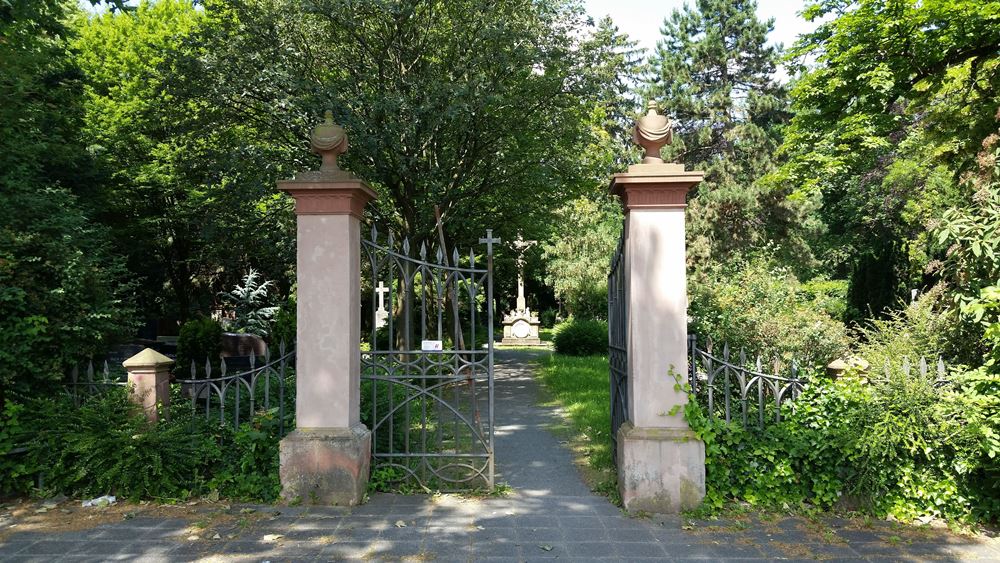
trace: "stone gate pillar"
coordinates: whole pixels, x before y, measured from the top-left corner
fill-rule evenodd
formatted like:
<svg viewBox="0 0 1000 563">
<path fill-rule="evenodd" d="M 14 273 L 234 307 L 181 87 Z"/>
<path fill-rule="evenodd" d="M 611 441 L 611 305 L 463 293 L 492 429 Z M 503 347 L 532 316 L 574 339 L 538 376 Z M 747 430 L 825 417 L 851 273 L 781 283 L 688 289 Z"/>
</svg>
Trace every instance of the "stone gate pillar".
<svg viewBox="0 0 1000 563">
<path fill-rule="evenodd" d="M 280 442 L 280 475 L 284 498 L 325 504 L 354 505 L 362 501 L 368 481 L 371 451 L 371 432 L 360 422 L 360 260 L 361 244 L 360 221 L 365 206 L 376 194 L 361 180 L 339 168 L 336 158 L 347 150 L 347 138 L 343 129 L 333 123 L 329 110 L 324 120 L 311 134 L 311 148 L 322 156 L 321 169 L 297 174 L 294 179 L 278 181 L 278 188 L 294 197 L 297 220 L 297 292 L 296 429 Z"/>
<path fill-rule="evenodd" d="M 660 148 L 672 140 L 670 121 L 657 113 L 655 103 L 651 102 L 647 114 L 637 121 L 634 132 L 635 141 L 647 150 L 642 163 L 630 166 L 627 173 L 613 175 L 610 192 L 619 195 L 624 209 L 624 257 L 627 328 L 629 419 L 618 430 L 618 480 L 623 504 L 627 510 L 672 513 L 697 506 L 705 495 L 705 460 L 704 445 L 689 428 L 682 414 L 688 396 L 675 385 L 687 381 L 687 304 L 685 238 L 686 192 L 703 179 L 703 172 L 686 172 L 681 164 L 665 164 L 660 157 Z"/>
</svg>

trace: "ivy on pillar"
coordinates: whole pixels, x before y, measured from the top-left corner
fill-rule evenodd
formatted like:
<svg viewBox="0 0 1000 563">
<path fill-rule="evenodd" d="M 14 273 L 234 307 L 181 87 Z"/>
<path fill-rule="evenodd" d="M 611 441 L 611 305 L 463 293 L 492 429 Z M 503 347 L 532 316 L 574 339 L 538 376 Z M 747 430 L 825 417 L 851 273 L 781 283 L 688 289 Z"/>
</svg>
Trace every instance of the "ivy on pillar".
<svg viewBox="0 0 1000 563">
<path fill-rule="evenodd" d="M 610 192 L 621 197 L 625 218 L 624 230 L 625 290 L 628 323 L 627 328 L 629 420 L 619 428 L 617 453 L 619 488 L 624 506 L 629 511 L 676 513 L 699 505 L 705 494 L 705 446 L 690 429 L 682 414 L 688 397 L 681 384 L 687 380 L 687 307 L 685 229 L 686 193 L 703 179 L 703 172 L 685 172 L 683 165 L 663 163 L 659 149 L 672 141 L 672 128 L 668 118 L 659 114 L 655 102 L 650 102 L 647 113 L 636 121 L 633 135 L 635 142 L 646 150 L 642 163 L 630 166 L 628 172 L 614 175 L 610 185 Z"/>
<path fill-rule="evenodd" d="M 280 447 L 280 474 L 283 498 L 326 504 L 355 505 L 363 500 L 369 475 L 371 448 L 371 433 L 360 421 L 360 222 L 366 204 L 375 199 L 375 194 L 365 182 L 340 168 L 336 159 L 348 149 L 346 132 L 332 121 L 332 113 L 328 111 L 323 122 L 314 129 L 310 138 L 312 149 L 322 157 L 321 169 L 297 174 L 294 179 L 278 181 L 278 188 L 294 197 L 297 220 L 297 268 L 296 429 L 282 440 Z"/>
</svg>

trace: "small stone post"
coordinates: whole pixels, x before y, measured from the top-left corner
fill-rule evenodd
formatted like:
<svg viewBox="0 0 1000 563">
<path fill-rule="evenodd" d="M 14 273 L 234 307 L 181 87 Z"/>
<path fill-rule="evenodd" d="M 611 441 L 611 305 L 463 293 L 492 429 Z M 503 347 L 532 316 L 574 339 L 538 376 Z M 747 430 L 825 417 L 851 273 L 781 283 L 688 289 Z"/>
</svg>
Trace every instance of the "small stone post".
<svg viewBox="0 0 1000 563">
<path fill-rule="evenodd" d="M 323 157 L 320 170 L 297 174 L 294 179 L 278 181 L 278 188 L 294 197 L 297 220 L 297 260 L 296 429 L 282 440 L 280 446 L 280 476 L 284 498 L 339 505 L 355 505 L 361 502 L 367 488 L 371 451 L 371 433 L 360 421 L 360 266 L 361 240 L 360 221 L 365 206 L 376 194 L 361 180 L 338 167 L 337 157 L 348 149 L 345 131 L 332 122 L 332 113 L 327 111 L 324 122 L 315 128 L 311 136 L 312 149 Z"/>
<path fill-rule="evenodd" d="M 655 102 L 650 102 L 648 113 L 636 121 L 634 140 L 647 151 L 642 163 L 630 166 L 627 173 L 613 175 L 610 192 L 620 196 L 625 215 L 624 246 L 627 329 L 629 419 L 618 430 L 618 468 L 619 490 L 626 510 L 662 513 L 675 513 L 698 506 L 705 494 L 705 447 L 689 428 L 683 416 L 683 406 L 687 401 L 687 393 L 676 385 L 687 382 L 687 318 L 685 227 L 686 193 L 703 179 L 703 172 L 685 172 L 683 165 L 662 163 L 660 148 L 672 140 L 670 120 L 658 114 Z"/>
<path fill-rule="evenodd" d="M 170 404 L 170 374 L 175 361 L 150 348 L 146 348 L 140 352 L 124 361 L 122 365 L 126 368 L 131 398 L 133 402 L 142 407 L 148 420 L 156 423 L 159 419 L 160 407 L 167 416 L 166 410 Z"/>
</svg>

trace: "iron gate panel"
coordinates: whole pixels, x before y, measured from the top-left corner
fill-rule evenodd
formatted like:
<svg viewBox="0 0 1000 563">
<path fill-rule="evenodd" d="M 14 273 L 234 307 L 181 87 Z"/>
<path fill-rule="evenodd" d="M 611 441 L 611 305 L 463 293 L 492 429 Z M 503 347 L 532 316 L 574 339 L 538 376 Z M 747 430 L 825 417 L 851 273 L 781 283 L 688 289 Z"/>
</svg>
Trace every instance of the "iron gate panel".
<svg viewBox="0 0 1000 563">
<path fill-rule="evenodd" d="M 473 251 L 462 257 L 455 249 L 450 258 L 439 247 L 430 257 L 424 244 L 414 257 L 407 239 L 398 248 L 391 232 L 382 245 L 373 227 L 370 240 L 363 240 L 362 284 L 372 298 L 363 309 L 362 333 L 368 336 L 362 347 L 362 418 L 372 433 L 372 471 L 392 484 L 438 490 L 494 488 L 493 290 L 492 233 L 488 237 L 485 267 Z M 433 350 L 439 342 L 442 349 Z"/>
<path fill-rule="evenodd" d="M 620 426 L 629 419 L 628 383 L 627 322 L 627 313 L 628 309 L 626 301 L 624 261 L 624 228 L 617 249 L 612 260 L 608 280 L 609 375 L 610 383 L 612 458 L 617 465 L 617 433 Z"/>
</svg>

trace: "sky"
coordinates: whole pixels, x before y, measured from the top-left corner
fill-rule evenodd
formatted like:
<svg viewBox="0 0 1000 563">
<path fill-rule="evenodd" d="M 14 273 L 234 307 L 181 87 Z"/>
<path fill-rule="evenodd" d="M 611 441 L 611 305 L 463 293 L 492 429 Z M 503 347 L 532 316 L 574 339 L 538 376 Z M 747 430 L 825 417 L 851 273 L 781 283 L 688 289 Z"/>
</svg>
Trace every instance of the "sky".
<svg viewBox="0 0 1000 563">
<path fill-rule="evenodd" d="M 651 52 L 660 36 L 660 25 L 674 10 L 682 8 L 686 0 L 583 0 L 588 13 L 596 19 L 609 15 L 620 30 L 639 42 L 639 46 Z M 813 30 L 814 24 L 807 22 L 798 15 L 804 5 L 804 0 L 758 0 L 758 14 L 761 19 L 775 18 L 774 29 L 770 38 L 772 43 L 782 43 L 787 47 L 792 45 L 799 34 Z M 695 0 L 687 0 L 689 4 Z"/>
</svg>

